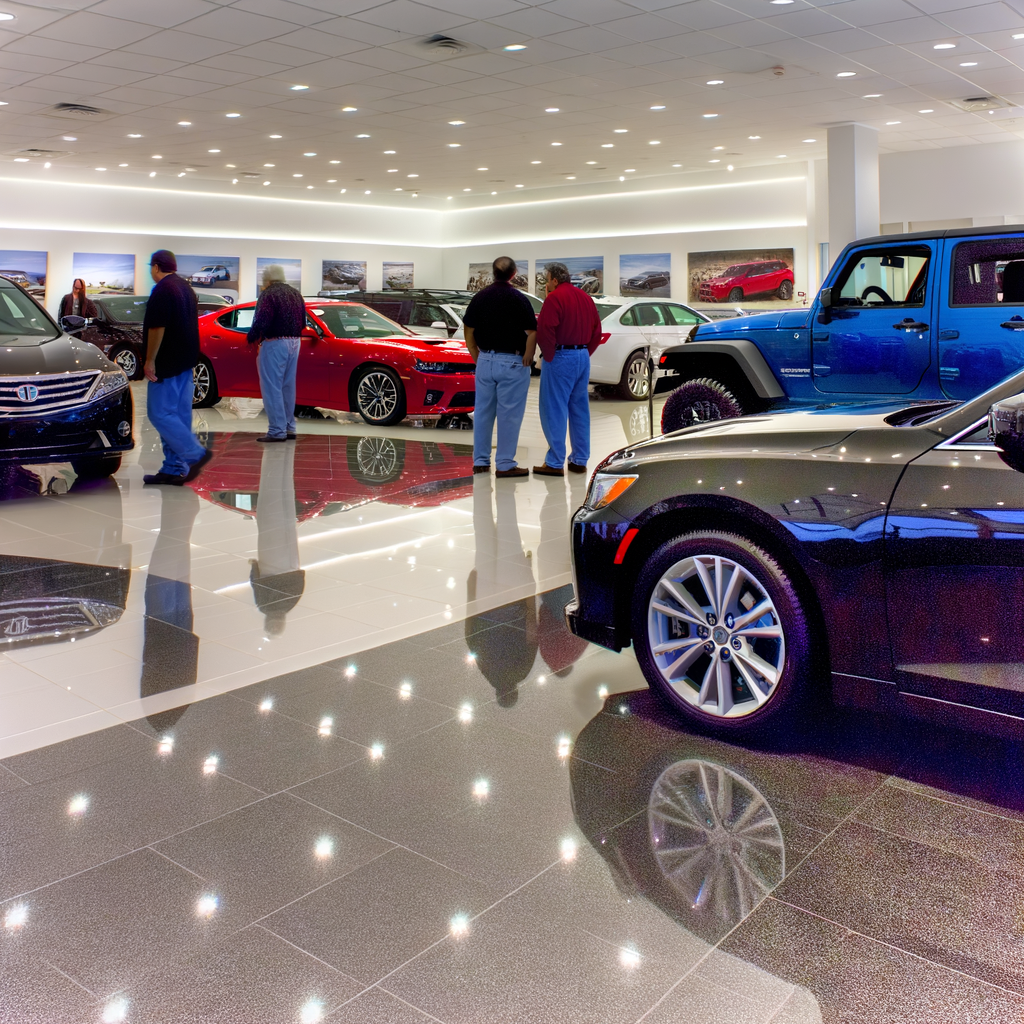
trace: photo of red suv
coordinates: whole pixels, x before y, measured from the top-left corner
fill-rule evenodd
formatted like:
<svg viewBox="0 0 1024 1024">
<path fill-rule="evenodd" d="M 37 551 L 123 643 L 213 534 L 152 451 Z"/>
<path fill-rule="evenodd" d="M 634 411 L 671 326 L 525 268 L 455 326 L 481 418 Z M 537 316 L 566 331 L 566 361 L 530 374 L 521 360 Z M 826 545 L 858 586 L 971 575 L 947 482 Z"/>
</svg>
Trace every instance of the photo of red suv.
<svg viewBox="0 0 1024 1024">
<path fill-rule="evenodd" d="M 772 295 L 784 301 L 792 299 L 794 288 L 794 275 L 792 269 L 781 259 L 763 262 L 738 264 L 729 267 L 718 276 L 701 283 L 699 287 L 699 300 L 713 302 L 739 302 L 759 296 Z"/>
<path fill-rule="evenodd" d="M 407 416 L 437 416 L 471 412 L 475 401 L 475 367 L 464 342 L 414 334 L 361 303 L 310 300 L 306 301 L 307 325 L 302 333 L 297 375 L 297 405 L 358 412 L 367 423 L 379 426 L 393 425 Z M 247 344 L 247 332 L 253 320 L 255 301 L 200 317 L 201 358 L 194 371 L 193 407 L 213 406 L 223 397 L 260 397 L 257 361 L 258 346 Z"/>
</svg>

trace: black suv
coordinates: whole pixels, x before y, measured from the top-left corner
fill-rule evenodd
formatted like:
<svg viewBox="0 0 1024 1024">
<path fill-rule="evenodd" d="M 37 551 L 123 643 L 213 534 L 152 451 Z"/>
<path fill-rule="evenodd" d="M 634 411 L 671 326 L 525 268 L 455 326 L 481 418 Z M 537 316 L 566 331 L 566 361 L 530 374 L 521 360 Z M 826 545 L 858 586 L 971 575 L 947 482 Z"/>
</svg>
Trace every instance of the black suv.
<svg viewBox="0 0 1024 1024">
<path fill-rule="evenodd" d="M 108 476 L 119 468 L 122 453 L 132 448 L 133 403 L 127 375 L 95 346 L 67 334 L 24 289 L 0 277 L 0 463 L 36 463 L 71 462 L 80 477 Z M 65 317 L 63 323 L 68 330 L 80 331 L 88 322 L 80 317 Z"/>
</svg>

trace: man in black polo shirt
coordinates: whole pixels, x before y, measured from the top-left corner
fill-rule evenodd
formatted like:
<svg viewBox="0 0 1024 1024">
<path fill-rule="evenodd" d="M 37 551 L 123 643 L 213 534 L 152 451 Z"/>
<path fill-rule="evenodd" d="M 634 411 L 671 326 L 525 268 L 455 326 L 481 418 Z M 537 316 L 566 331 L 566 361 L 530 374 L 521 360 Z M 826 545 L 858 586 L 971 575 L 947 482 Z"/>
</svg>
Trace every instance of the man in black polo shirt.
<svg viewBox="0 0 1024 1024">
<path fill-rule="evenodd" d="M 496 477 L 527 477 L 530 470 L 517 466 L 515 455 L 528 393 L 535 346 L 537 320 L 529 301 L 511 282 L 517 271 L 515 262 L 509 257 L 500 257 L 493 262 L 494 283 L 477 293 L 470 302 L 464 318 L 466 344 L 476 364 L 474 428 L 474 473 L 489 472 L 494 423 L 497 418 Z"/>
<path fill-rule="evenodd" d="M 167 250 L 158 250 L 152 254 L 150 270 L 155 284 L 146 306 L 143 328 L 146 351 L 144 373 L 149 382 L 147 390 L 147 416 L 160 435 L 165 459 L 159 473 L 144 476 L 144 483 L 180 485 L 195 478 L 213 453 L 201 445 L 192 430 L 193 369 L 200 357 L 197 298 L 190 285 L 176 274 L 177 266 L 175 255 Z"/>
</svg>

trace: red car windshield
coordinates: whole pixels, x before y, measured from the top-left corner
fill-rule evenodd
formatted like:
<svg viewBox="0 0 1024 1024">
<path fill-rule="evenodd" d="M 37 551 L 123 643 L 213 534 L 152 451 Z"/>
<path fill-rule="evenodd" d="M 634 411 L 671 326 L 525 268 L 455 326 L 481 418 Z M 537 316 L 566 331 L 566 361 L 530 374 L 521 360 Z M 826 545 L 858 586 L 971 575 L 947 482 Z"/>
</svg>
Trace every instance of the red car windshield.
<svg viewBox="0 0 1024 1024">
<path fill-rule="evenodd" d="M 747 276 L 754 266 L 746 263 L 745 265 L 735 265 L 726 269 L 720 276 L 725 277 Z"/>
<path fill-rule="evenodd" d="M 309 306 L 309 311 L 319 318 L 336 338 L 380 338 L 398 336 L 412 336 L 412 332 L 366 306 L 354 304 L 350 305 L 326 305 L 319 306 Z"/>
</svg>

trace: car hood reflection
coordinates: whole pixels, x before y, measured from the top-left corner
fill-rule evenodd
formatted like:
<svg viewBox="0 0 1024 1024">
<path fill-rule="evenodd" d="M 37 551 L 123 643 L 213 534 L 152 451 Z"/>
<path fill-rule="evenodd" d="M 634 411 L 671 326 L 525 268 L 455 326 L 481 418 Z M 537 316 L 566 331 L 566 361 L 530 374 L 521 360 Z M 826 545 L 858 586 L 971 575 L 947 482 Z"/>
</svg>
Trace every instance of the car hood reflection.
<svg viewBox="0 0 1024 1024">
<path fill-rule="evenodd" d="M 296 519 L 301 522 L 318 516 L 331 515 L 376 501 L 403 506 L 437 506 L 472 494 L 472 448 L 467 445 L 399 439 L 377 436 L 300 435 L 295 444 L 294 471 Z M 256 514 L 263 448 L 252 432 L 234 432 L 209 435 L 216 456 L 193 486 L 200 496 L 220 506 L 249 516 Z"/>
</svg>

